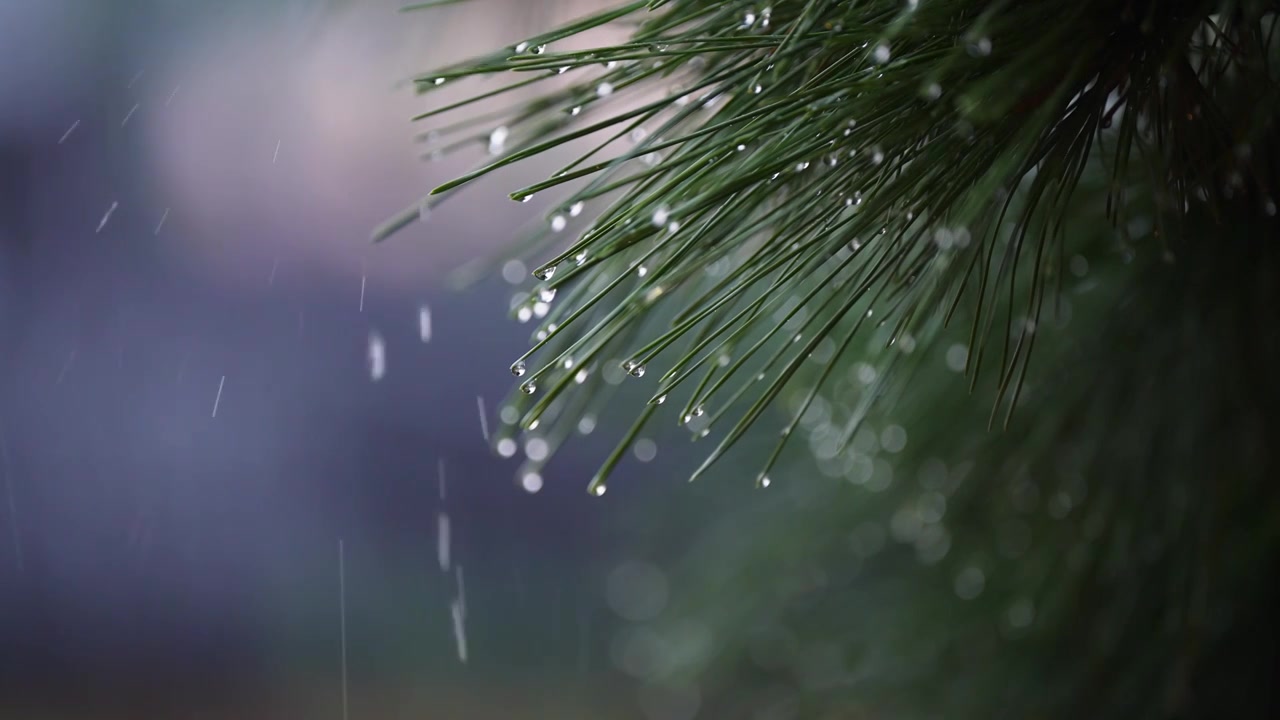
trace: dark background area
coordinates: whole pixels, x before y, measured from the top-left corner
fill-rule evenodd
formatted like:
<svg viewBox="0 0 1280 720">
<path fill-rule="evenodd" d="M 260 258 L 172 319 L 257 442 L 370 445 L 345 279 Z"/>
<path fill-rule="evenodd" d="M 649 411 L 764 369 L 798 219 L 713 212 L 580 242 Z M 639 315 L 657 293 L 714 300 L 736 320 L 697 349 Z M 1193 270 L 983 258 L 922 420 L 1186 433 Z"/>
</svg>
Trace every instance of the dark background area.
<svg viewBox="0 0 1280 720">
<path fill-rule="evenodd" d="M 447 271 L 506 242 L 538 210 L 503 199 L 520 178 L 496 178 L 387 246 L 369 247 L 368 229 L 480 155 L 434 166 L 418 162 L 408 119 L 424 102 L 392 85 L 415 70 L 507 40 L 574 11 L 573 3 L 477 3 L 475 9 L 406 18 L 391 1 L 238 3 L 15 0 L 0 8 L 0 437 L 0 717 L 342 717 L 338 541 L 343 540 L 350 717 L 638 717 L 634 689 L 609 659 L 612 633 L 621 625 L 603 596 L 604 577 L 620 563 L 655 558 L 680 543 L 698 507 L 664 444 L 654 464 L 628 463 L 603 500 L 586 497 L 585 482 L 628 418 L 620 417 L 554 459 L 540 494 L 525 493 L 514 480 L 518 462 L 494 457 L 481 436 L 476 397 L 483 397 L 492 427 L 528 330 L 507 320 L 508 285 L 497 277 L 461 294 L 445 289 Z M 450 515 L 455 563 L 464 567 L 469 662 L 459 663 L 449 611 L 458 581 L 436 565 L 436 513 Z M 387 343 L 387 375 L 371 382 L 365 354 L 373 330 Z M 646 510 L 673 493 L 687 493 L 684 516 Z M 433 337 L 419 340 L 417 312 L 424 303 L 432 309 Z M 440 462 L 448 475 L 446 499 L 437 493 Z"/>
</svg>

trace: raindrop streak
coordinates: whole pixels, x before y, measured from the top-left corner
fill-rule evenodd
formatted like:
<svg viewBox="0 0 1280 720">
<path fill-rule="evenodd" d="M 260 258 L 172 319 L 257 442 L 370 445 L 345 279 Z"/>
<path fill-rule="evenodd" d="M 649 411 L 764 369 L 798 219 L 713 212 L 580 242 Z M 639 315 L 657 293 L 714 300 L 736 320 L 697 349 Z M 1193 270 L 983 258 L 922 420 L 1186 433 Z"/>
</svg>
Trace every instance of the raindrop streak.
<svg viewBox="0 0 1280 720">
<path fill-rule="evenodd" d="M 181 84 L 174 87 L 174 89 L 168 97 L 165 103 L 165 107 L 168 107 L 180 90 L 181 88 Z"/>
<path fill-rule="evenodd" d="M 279 258 L 275 258 L 273 262 L 269 275 L 268 280 L 268 287 L 273 286 L 277 271 L 279 262 Z"/>
<path fill-rule="evenodd" d="M 348 697 L 347 664 L 346 621 L 345 596 L 345 553 L 343 540 L 339 538 L 338 543 L 338 559 L 340 599 L 340 625 L 342 704 L 342 715 L 344 720 L 348 719 Z"/>
<path fill-rule="evenodd" d="M 65 132 L 61 137 L 58 142 L 59 145 L 63 144 L 77 128 L 80 124 L 80 120 L 78 119 L 73 122 L 73 123 Z"/>
<path fill-rule="evenodd" d="M 139 108 L 141 104 L 135 104 L 125 116 L 121 123 L 121 127 L 123 128 Z"/>
<path fill-rule="evenodd" d="M 371 380 L 375 382 L 380 380 L 385 376 L 386 368 L 386 359 L 385 343 L 379 334 L 375 331 L 370 333 L 368 344 L 368 358 Z"/>
<path fill-rule="evenodd" d="M 281 148 L 282 140 L 278 140 L 273 155 L 272 163 L 275 165 Z"/>
<path fill-rule="evenodd" d="M 467 644 L 465 632 L 465 614 L 459 601 L 455 599 L 451 605 L 451 613 L 458 658 L 464 665 L 467 661 Z"/>
<path fill-rule="evenodd" d="M 95 232 L 100 233 L 107 223 L 116 209 L 118 208 L 118 201 L 113 201 L 102 218 Z"/>
<path fill-rule="evenodd" d="M 225 375 L 221 377 L 212 410 L 211 417 L 216 418 L 216 416 L 221 396 L 225 382 Z"/>
<path fill-rule="evenodd" d="M 0 473 L 4 474 L 7 498 L 9 522 L 12 542 L 17 570 L 21 573 L 24 569 L 24 555 L 18 526 L 16 506 L 12 484 L 10 460 L 3 427 L 0 427 Z"/>
<path fill-rule="evenodd" d="M 154 231 L 153 235 L 158 236 L 166 221 L 170 211 L 170 208 L 166 208 L 163 213 Z"/>
<path fill-rule="evenodd" d="M 362 275 L 359 309 L 360 312 L 363 312 L 364 306 L 365 293 L 367 281 L 367 275 Z"/>
<path fill-rule="evenodd" d="M 446 498 L 446 481 L 444 460 L 440 459 L 438 462 L 438 480 L 439 496 L 442 501 Z"/>
<path fill-rule="evenodd" d="M 451 551 L 451 528 L 449 516 L 443 512 L 438 514 L 437 530 L 438 528 L 437 539 L 438 562 L 442 572 L 446 572 L 450 569 Z"/>
<path fill-rule="evenodd" d="M 428 306 L 424 305 L 419 308 L 419 322 L 420 338 L 423 343 L 427 343 L 431 340 L 432 332 L 432 325 L 431 312 Z"/>
<path fill-rule="evenodd" d="M 486 444 L 490 442 L 490 434 L 487 422 L 486 411 L 483 397 L 478 395 L 477 397 L 477 401 L 479 416 L 483 439 L 485 440 Z"/>
<path fill-rule="evenodd" d="M 139 70 L 137 74 L 132 78 L 126 87 L 130 90 L 136 83 L 144 74 L 145 70 Z"/>
</svg>

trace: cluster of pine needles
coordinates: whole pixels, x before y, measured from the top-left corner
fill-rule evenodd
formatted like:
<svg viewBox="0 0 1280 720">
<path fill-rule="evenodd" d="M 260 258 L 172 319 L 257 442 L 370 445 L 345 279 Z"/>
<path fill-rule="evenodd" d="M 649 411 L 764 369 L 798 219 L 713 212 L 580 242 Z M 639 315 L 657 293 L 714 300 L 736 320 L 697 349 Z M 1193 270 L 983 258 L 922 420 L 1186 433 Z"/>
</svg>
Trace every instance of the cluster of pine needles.
<svg viewBox="0 0 1280 720">
<path fill-rule="evenodd" d="M 608 406 L 624 373 L 649 383 L 650 398 L 587 488 L 603 495 L 609 474 L 649 423 L 663 416 L 716 443 L 693 477 L 699 476 L 739 443 L 785 391 L 800 397 L 756 480 L 762 486 L 804 412 L 861 353 L 867 342 L 925 348 L 945 327 L 962 323 L 969 350 L 964 372 L 970 388 L 990 388 L 992 424 L 1005 424 L 1019 401 L 1037 339 L 1055 312 L 1078 224 L 1104 224 L 1122 237 L 1137 197 L 1158 241 L 1175 235 L 1188 211 L 1273 217 L 1277 57 L 1275 3 L 1237 0 L 638 0 L 610 7 L 527 40 L 415 78 L 424 95 L 477 75 L 496 85 L 420 114 L 435 154 L 487 148 L 489 156 L 477 169 L 447 183 L 373 233 L 380 241 L 487 174 L 541 155 L 586 148 L 549 178 L 511 193 L 513 201 L 556 195 L 545 221 L 511 252 L 536 261 L 535 285 L 511 311 L 520 320 L 537 320 L 531 348 L 510 367 L 522 384 L 510 401 L 520 414 L 509 432 L 539 429 L 553 449 Z M 892 391 L 902 353 L 888 353 L 865 400 L 841 428 L 841 449 L 853 438 L 868 408 Z M 1069 210 L 1082 182 L 1096 182 L 1106 196 L 1103 217 L 1077 217 Z M 582 48 L 597 32 L 623 25 L 631 32 L 624 43 Z"/>
</svg>

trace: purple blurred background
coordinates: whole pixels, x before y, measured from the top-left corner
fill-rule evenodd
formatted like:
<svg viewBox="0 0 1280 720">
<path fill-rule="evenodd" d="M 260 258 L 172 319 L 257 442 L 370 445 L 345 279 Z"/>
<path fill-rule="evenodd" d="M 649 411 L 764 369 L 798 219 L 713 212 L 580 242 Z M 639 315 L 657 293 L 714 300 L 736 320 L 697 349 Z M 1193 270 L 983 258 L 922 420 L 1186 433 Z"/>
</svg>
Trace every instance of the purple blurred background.
<svg viewBox="0 0 1280 720">
<path fill-rule="evenodd" d="M 444 287 L 450 269 L 502 247 L 539 209 L 507 201 L 505 192 L 547 169 L 533 166 L 484 182 L 401 236 L 374 248 L 368 230 L 480 156 L 432 164 L 420 162 L 409 117 L 426 105 L 396 82 L 437 64 L 512 41 L 594 3 L 483 0 L 426 14 L 397 14 L 398 1 L 7 0 L 0 5 L 0 587 L 0 717 L 342 718 L 338 541 L 343 543 L 350 718 L 689 717 L 689 704 L 655 703 L 612 662 L 620 621 L 604 597 L 605 578 L 622 563 L 657 561 L 657 530 L 668 548 L 690 533 L 654 525 L 648 504 L 686 491 L 664 450 L 647 466 L 632 461 L 602 501 L 585 497 L 585 482 L 626 417 L 555 458 L 541 493 L 527 494 L 512 481 L 517 461 L 495 458 L 482 439 L 476 397 L 484 398 L 491 425 L 512 379 L 505 367 L 525 346 L 528 330 L 506 320 L 511 286 L 496 277 L 460 294 Z M 459 597 L 457 569 L 441 572 L 437 557 L 437 514 L 450 515 L 453 566 L 464 566 L 468 662 L 460 663 L 450 607 Z M 371 331 L 386 339 L 386 377 L 373 383 L 366 354 Z M 431 308 L 432 338 L 420 339 L 418 312 Z M 446 499 L 438 497 L 438 463 L 448 475 Z"/>
</svg>

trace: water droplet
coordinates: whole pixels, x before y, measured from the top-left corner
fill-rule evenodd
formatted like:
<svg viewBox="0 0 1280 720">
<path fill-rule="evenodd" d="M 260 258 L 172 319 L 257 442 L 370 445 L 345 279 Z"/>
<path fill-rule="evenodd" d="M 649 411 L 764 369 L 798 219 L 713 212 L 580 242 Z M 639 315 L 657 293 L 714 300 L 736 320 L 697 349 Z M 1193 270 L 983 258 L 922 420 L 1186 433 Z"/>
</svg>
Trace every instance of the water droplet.
<svg viewBox="0 0 1280 720">
<path fill-rule="evenodd" d="M 880 64 L 886 63 L 890 60 L 891 54 L 890 48 L 887 43 L 879 43 L 874 50 L 873 55 L 876 62 Z"/>
<path fill-rule="evenodd" d="M 614 90 L 614 86 L 608 82 L 601 82 L 596 88 L 596 93 L 597 97 L 604 98 L 610 96 Z"/>
<path fill-rule="evenodd" d="M 594 488 L 593 493 L 596 497 L 602 496 L 606 493 L 607 489 L 605 485 L 601 484 Z"/>
<path fill-rule="evenodd" d="M 767 475 L 760 478 L 759 484 L 761 488 L 768 488 L 771 484 L 771 480 Z"/>
<path fill-rule="evenodd" d="M 643 364 L 635 363 L 627 372 L 633 377 L 640 378 L 644 376 L 646 369 Z"/>
<path fill-rule="evenodd" d="M 579 201 L 572 204 L 569 209 L 569 213 L 570 217 L 576 217 L 581 214 L 585 207 L 583 202 Z"/>
<path fill-rule="evenodd" d="M 754 85 L 753 90 L 754 94 L 760 94 L 763 90 L 763 89 L 762 85 L 758 84 Z"/>
<path fill-rule="evenodd" d="M 571 116 L 578 116 L 581 112 L 581 106 L 574 106 L 570 111 Z"/>
<path fill-rule="evenodd" d="M 521 42 L 516 45 L 514 49 L 516 53 L 522 53 L 526 51 L 529 47 L 529 42 Z"/>
<path fill-rule="evenodd" d="M 580 266 L 584 264 L 587 258 L 587 254 L 585 250 L 575 255 L 573 259 L 576 266 Z"/>
<path fill-rule="evenodd" d="M 444 78 L 436 78 L 432 81 L 435 86 L 439 86 L 443 84 L 444 84 L 445 80 Z"/>
<path fill-rule="evenodd" d="M 517 445 L 514 440 L 507 438 L 502 438 L 497 444 L 496 450 L 500 456 L 506 458 L 512 457 L 516 453 Z"/>
<path fill-rule="evenodd" d="M 546 51 L 547 47 L 546 45 L 539 45 L 533 48 L 532 53 L 536 55 L 541 55 Z"/>
<path fill-rule="evenodd" d="M 525 452 L 528 458 L 536 463 L 546 459 L 549 454 L 549 447 L 546 441 L 541 438 L 532 438 L 527 441 L 525 445 Z"/>
<path fill-rule="evenodd" d="M 572 369 L 574 365 L 575 361 L 572 357 L 566 357 L 561 364 L 564 369 Z"/>
<path fill-rule="evenodd" d="M 992 41 L 987 37 L 982 37 L 969 44 L 968 49 L 969 53 L 975 57 L 984 57 L 989 56 L 992 50 Z"/>
<path fill-rule="evenodd" d="M 557 292 L 555 288 L 543 288 L 538 291 L 540 301 L 544 303 L 549 303 L 553 301 Z"/>
<path fill-rule="evenodd" d="M 519 377 L 525 375 L 527 367 L 525 361 L 518 361 L 509 368 L 511 372 L 514 376 Z"/>
<path fill-rule="evenodd" d="M 521 479 L 521 485 L 524 490 L 530 494 L 534 494 L 540 491 L 543 486 L 543 479 L 539 473 L 530 471 L 524 474 Z"/>
<path fill-rule="evenodd" d="M 575 374 L 574 381 L 577 384 L 583 384 L 589 376 L 589 372 L 586 368 L 581 369 Z"/>
<path fill-rule="evenodd" d="M 694 408 L 692 413 L 694 417 L 702 417 L 705 413 L 704 407 L 701 404 Z"/>
<path fill-rule="evenodd" d="M 738 146 L 737 144 L 737 151 L 741 152 L 746 150 L 747 145 L 743 144 L 739 144 Z"/>
<path fill-rule="evenodd" d="M 559 232 L 564 230 L 567 225 L 567 220 L 562 215 L 556 214 L 550 220 L 550 226 L 553 232 Z"/>
<path fill-rule="evenodd" d="M 537 279 L 543 281 L 549 281 L 555 274 L 557 266 L 553 265 L 538 268 L 533 271 L 533 276 Z"/>
<path fill-rule="evenodd" d="M 641 462 L 650 462 L 656 457 L 657 451 L 657 445 L 652 439 L 642 438 L 637 441 L 633 449 L 636 458 Z"/>
<path fill-rule="evenodd" d="M 744 26 L 748 28 L 754 25 L 757 19 L 756 14 L 752 11 L 748 10 L 745 14 L 744 19 Z"/>
<path fill-rule="evenodd" d="M 588 415 L 584 415 L 579 421 L 577 427 L 578 432 L 583 435 L 589 435 L 595 428 L 596 422 L 594 416 Z"/>
<path fill-rule="evenodd" d="M 667 397 L 667 394 L 662 394 L 655 399 L 655 404 L 660 405 L 664 403 Z"/>
<path fill-rule="evenodd" d="M 536 383 L 532 381 L 524 382 L 520 387 L 521 392 L 527 395 L 531 395 L 535 393 L 537 389 Z"/>
<path fill-rule="evenodd" d="M 642 265 L 637 268 L 637 275 L 642 278 L 646 276 L 647 272 L 647 268 Z"/>
<path fill-rule="evenodd" d="M 798 163 L 795 168 L 797 172 L 801 172 L 806 170 L 810 167 L 810 163 L 807 161 L 803 161 L 805 162 Z"/>
<path fill-rule="evenodd" d="M 523 306 L 518 309 L 516 314 L 518 322 L 523 323 L 527 323 L 532 317 L 532 310 L 527 306 Z"/>
<path fill-rule="evenodd" d="M 505 126 L 499 126 L 490 133 L 488 140 L 488 151 L 490 155 L 497 155 L 502 153 L 505 148 L 505 143 L 509 135 L 509 129 Z"/>
<path fill-rule="evenodd" d="M 545 302 L 539 301 L 534 303 L 532 310 L 535 317 L 542 318 L 546 316 L 550 309 L 550 305 Z"/>
<path fill-rule="evenodd" d="M 670 211 L 666 205 L 661 205 L 653 212 L 652 219 L 652 224 L 657 227 L 661 227 L 665 225 L 669 219 Z"/>
</svg>

